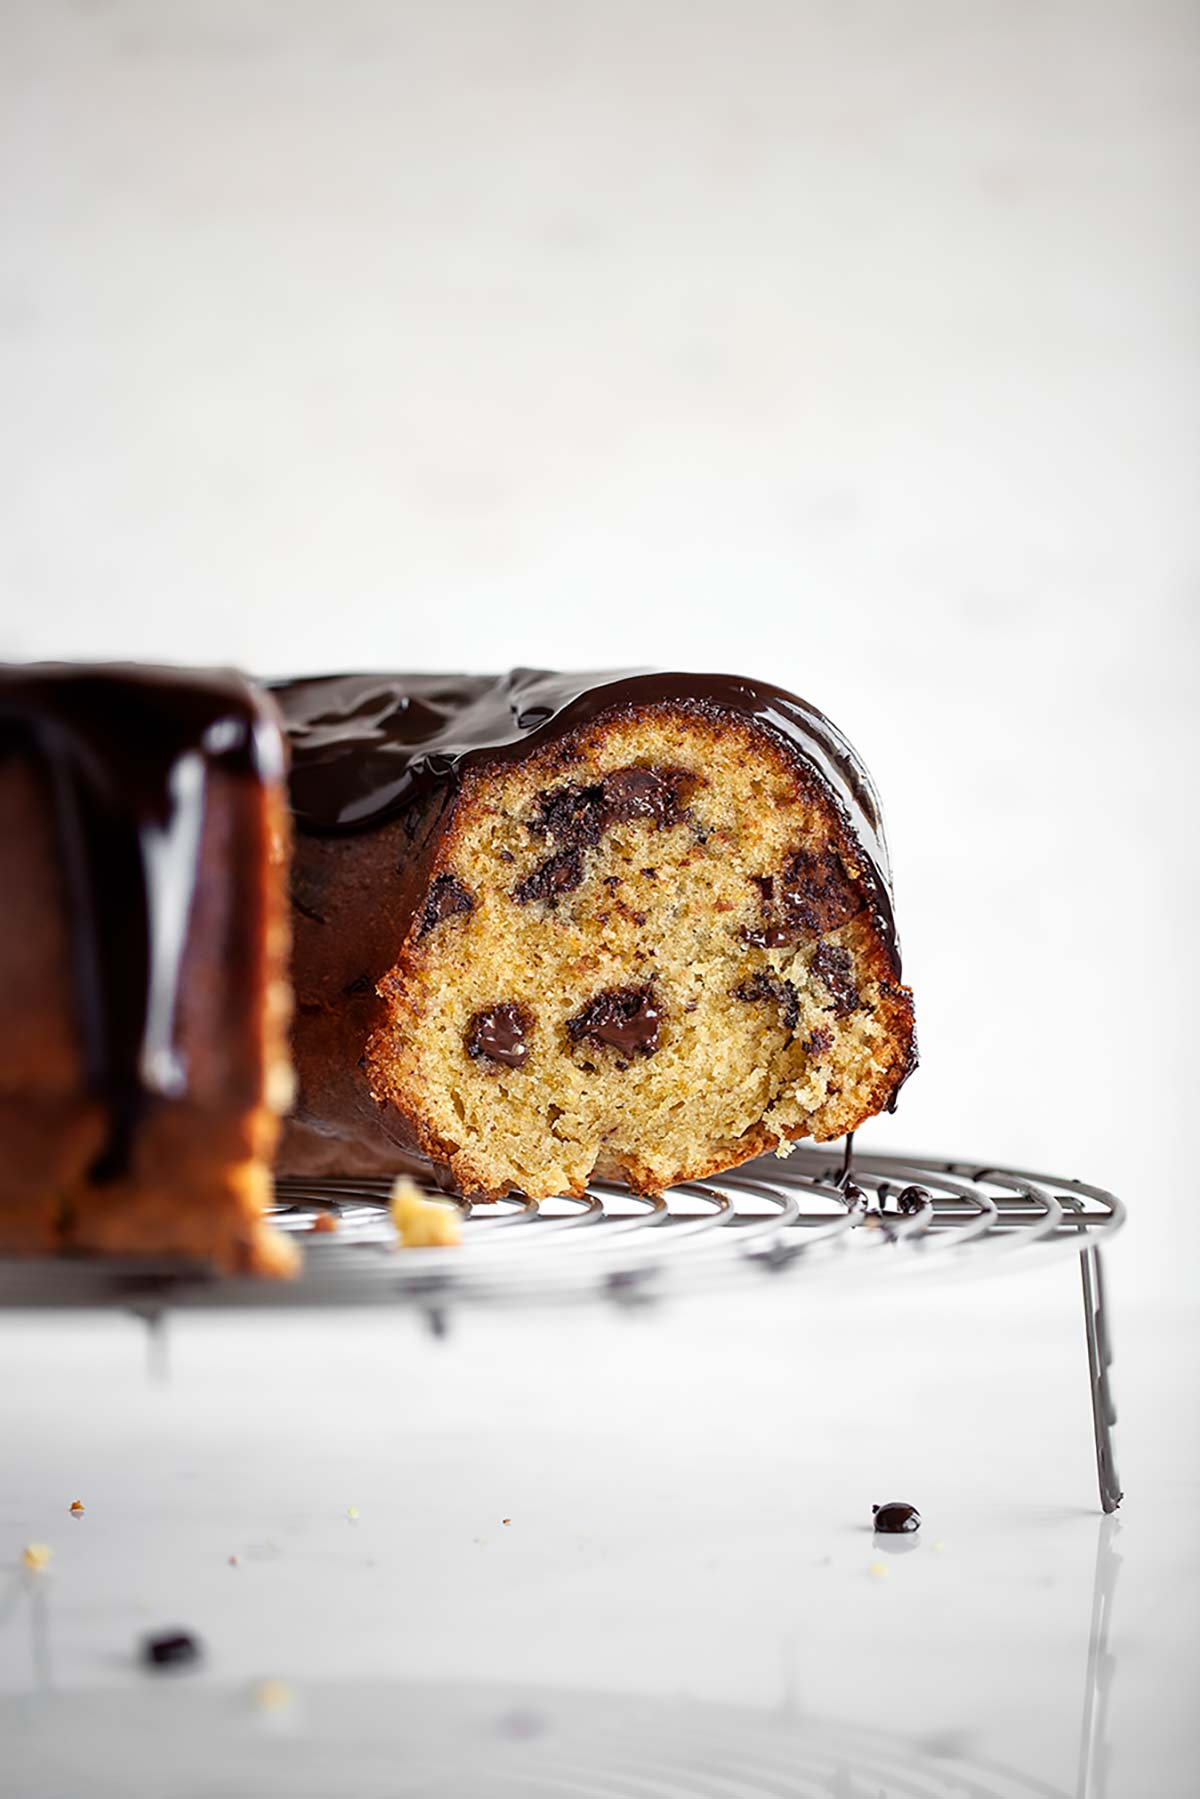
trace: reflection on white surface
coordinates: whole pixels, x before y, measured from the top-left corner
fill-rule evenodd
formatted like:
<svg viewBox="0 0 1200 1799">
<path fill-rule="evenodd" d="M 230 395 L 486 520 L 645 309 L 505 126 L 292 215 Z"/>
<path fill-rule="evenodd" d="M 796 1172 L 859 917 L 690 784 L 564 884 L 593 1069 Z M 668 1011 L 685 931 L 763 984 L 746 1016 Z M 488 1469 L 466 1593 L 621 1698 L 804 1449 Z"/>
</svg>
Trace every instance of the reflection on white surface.
<svg viewBox="0 0 1200 1799">
<path fill-rule="evenodd" d="M 321 1798 L 350 1786 L 357 1797 L 443 1794 L 476 1798 L 529 1791 L 610 1799 L 714 1799 L 829 1795 L 833 1799 L 937 1799 L 966 1793 L 973 1799 L 1067 1798 L 1035 1777 L 975 1757 L 966 1730 L 933 1730 L 919 1737 L 881 1731 L 871 1722 L 870 1678 L 854 1683 L 867 1715 L 837 1723 L 805 1716 L 797 1694 L 795 1644 L 785 1638 L 779 1703 L 757 1710 L 606 1692 L 579 1693 L 552 1683 L 526 1689 L 471 1683 L 311 1682 L 298 1691 L 276 1680 L 235 1687 L 163 1671 L 114 1693 L 56 1691 L 47 1645 L 48 1585 L 43 1575 L 16 1571 L 0 1604 L 0 1624 L 26 1611 L 30 1656 L 29 1690 L 0 1702 L 0 1725 L 8 1746 L 6 1788 L 35 1799 L 61 1790 L 197 1799 L 214 1791 Z M 1115 1578 L 1117 1518 L 1099 1519 L 1075 1799 L 1104 1799 L 1108 1791 L 1107 1707 L 1113 1663 L 1107 1640 Z M 875 1536 L 875 1549 L 914 1550 L 920 1541 Z M 277 1545 L 251 1545 L 252 1559 L 274 1560 Z"/>
<path fill-rule="evenodd" d="M 1194 1788 L 1195 1569 L 1185 1522 L 1197 1482 L 1193 1393 L 1183 1383 L 1173 1432 L 1156 1409 L 1164 1347 L 1194 1342 L 1196 1319 L 1116 1315 L 1126 1503 L 1116 1521 L 1097 1514 L 1076 1266 L 1060 1266 L 957 1293 L 939 1287 L 800 1306 L 775 1282 L 740 1305 L 698 1303 L 643 1312 L 465 1316 L 439 1341 L 409 1318 L 329 1314 L 172 1318 L 167 1378 L 147 1378 L 142 1327 L 128 1318 L 0 1324 L 0 1436 L 19 1447 L 0 1497 L 0 1560 L 38 1539 L 56 1550 L 49 1572 L 8 1588 L 0 1634 L 0 1688 L 28 1799 L 76 1792 L 61 1757 L 98 1769 L 116 1794 L 174 1795 L 161 1773 L 138 1776 L 120 1717 L 178 1773 L 181 1743 L 192 1794 L 319 1791 L 332 1757 L 353 1771 L 353 1792 L 485 1793 L 493 1789 L 455 1771 L 452 1707 L 481 1718 L 498 1686 L 527 1768 L 550 1753 L 531 1719 L 550 1717 L 563 1756 L 587 1755 L 584 1724 L 635 1719 L 667 1755 L 684 1755 L 702 1719 L 737 1752 L 842 1754 L 809 1790 L 774 1772 L 769 1792 L 942 1793 L 904 1780 L 962 1776 L 970 1792 L 1040 1791 L 1089 1799 L 1180 1799 Z M 195 1632 L 207 1653 L 196 1673 L 157 1679 L 136 1664 L 141 1637 L 171 1627 Z M 887 1554 L 872 1539 L 870 1504 L 901 1497 L 919 1505 L 924 1520 L 916 1552 Z M 250 1701 L 257 1682 L 285 1680 L 296 1702 L 264 1726 Z M 519 1781 L 512 1791 L 646 1793 L 597 1759 L 609 1787 Z M 430 1779 L 409 1789 L 412 1716 Z M 878 1746 L 906 1759 L 879 1772 Z M 676 1790 L 704 1794 L 690 1771 Z"/>
<path fill-rule="evenodd" d="M 207 1799 L 213 1792 L 313 1799 L 352 1793 L 356 1799 L 509 1799 L 534 1794 L 576 1799 L 1059 1799 L 1070 1795 L 1016 1769 L 978 1757 L 953 1736 L 923 1742 L 858 1721 L 834 1723 L 771 1711 L 606 1693 L 474 1683 L 318 1684 L 288 1696 L 280 1710 L 263 1708 L 261 1693 L 213 1684 L 188 1694 L 175 1682 L 158 1682 L 159 1690 L 105 1695 L 46 1695 L 0 1707 L 12 1778 L 30 1795 L 82 1790 L 104 1799 L 151 1792 L 165 1799 Z M 1099 1799 L 1102 1787 L 1082 1786 L 1072 1791 Z"/>
</svg>

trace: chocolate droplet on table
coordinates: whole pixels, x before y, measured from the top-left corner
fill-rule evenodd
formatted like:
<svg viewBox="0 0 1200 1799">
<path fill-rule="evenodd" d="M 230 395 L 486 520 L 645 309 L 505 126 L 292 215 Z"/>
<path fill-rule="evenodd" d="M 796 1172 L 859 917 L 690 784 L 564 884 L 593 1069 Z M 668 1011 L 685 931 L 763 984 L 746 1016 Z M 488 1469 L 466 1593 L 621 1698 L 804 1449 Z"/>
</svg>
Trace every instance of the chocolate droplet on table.
<svg viewBox="0 0 1200 1799">
<path fill-rule="evenodd" d="M 920 1528 L 921 1518 L 919 1511 L 913 1505 L 903 1502 L 889 1502 L 881 1505 L 871 1507 L 874 1515 L 873 1527 L 876 1532 L 887 1534 L 898 1534 L 914 1532 Z"/>
<path fill-rule="evenodd" d="M 145 1665 L 156 1667 L 181 1667 L 194 1665 L 201 1659 L 201 1648 L 198 1640 L 184 1631 L 144 1639 L 142 1647 L 142 1660 Z"/>
<path fill-rule="evenodd" d="M 515 1069 L 522 1068 L 530 1053 L 527 1038 L 533 1027 L 533 1021 L 529 1013 L 521 1006 L 508 1002 L 474 1013 L 465 1036 L 466 1053 L 473 1059 L 484 1059 Z"/>
</svg>

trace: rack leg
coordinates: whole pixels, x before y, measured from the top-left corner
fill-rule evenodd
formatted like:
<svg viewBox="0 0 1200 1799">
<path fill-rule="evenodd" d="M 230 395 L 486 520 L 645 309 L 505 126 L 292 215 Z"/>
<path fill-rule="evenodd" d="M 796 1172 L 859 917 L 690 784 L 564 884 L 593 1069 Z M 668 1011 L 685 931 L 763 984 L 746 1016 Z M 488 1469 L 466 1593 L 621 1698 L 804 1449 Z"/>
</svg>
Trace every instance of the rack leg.
<svg viewBox="0 0 1200 1799">
<path fill-rule="evenodd" d="M 1117 1416 L 1111 1393 L 1108 1371 L 1113 1359 L 1105 1312 L 1101 1254 L 1096 1246 L 1087 1246 L 1080 1256 L 1098 1483 L 1101 1506 L 1105 1514 L 1115 1513 L 1123 1497 L 1113 1455 L 1112 1430 Z"/>
</svg>

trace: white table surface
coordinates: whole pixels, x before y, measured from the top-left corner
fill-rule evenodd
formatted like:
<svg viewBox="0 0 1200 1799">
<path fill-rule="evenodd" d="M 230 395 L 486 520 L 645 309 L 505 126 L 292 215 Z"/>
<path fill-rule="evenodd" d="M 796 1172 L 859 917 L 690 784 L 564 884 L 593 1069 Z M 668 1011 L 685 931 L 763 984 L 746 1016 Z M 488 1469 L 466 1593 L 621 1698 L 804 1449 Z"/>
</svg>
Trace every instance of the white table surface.
<svg viewBox="0 0 1200 1799">
<path fill-rule="evenodd" d="M 0 1508 L 0 1684 L 8 1795 L 102 1795 L 555 1794 L 1028 1793 L 1164 1799 L 1196 1790 L 1197 1360 L 1200 1314 L 1177 1304 L 1121 1303 L 1121 1238 L 1109 1250 L 1124 1507 L 1106 1522 L 1096 1504 L 1078 1271 L 1073 1257 L 973 1283 L 840 1287 L 784 1279 L 732 1299 L 692 1301 L 628 1316 L 607 1309 L 458 1315 L 442 1341 L 410 1314 L 175 1315 L 164 1376 L 151 1375 L 144 1326 L 129 1317 L 8 1317 L 0 1327 L 0 1438 L 6 1446 Z M 203 1639 L 203 1667 L 166 1677 L 137 1666 L 141 1635 L 174 1625 Z M 920 1505 L 920 1539 L 885 1551 L 869 1532 L 871 1503 L 899 1497 Z M 29 1539 L 55 1550 L 44 1576 L 20 1574 L 16 1556 Z M 254 1698 L 262 1679 L 286 1681 L 291 1703 L 269 1713 Z"/>
</svg>

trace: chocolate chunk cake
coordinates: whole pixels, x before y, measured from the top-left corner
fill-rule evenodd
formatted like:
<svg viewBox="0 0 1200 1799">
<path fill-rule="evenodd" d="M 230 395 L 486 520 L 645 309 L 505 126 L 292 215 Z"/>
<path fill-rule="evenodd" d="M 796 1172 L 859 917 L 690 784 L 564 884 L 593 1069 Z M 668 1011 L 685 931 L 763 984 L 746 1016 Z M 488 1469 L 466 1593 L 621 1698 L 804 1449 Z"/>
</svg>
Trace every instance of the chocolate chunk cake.
<svg viewBox="0 0 1200 1799">
<path fill-rule="evenodd" d="M 275 687 L 292 745 L 295 1050 L 300 1098 L 286 1129 L 279 1165 L 289 1173 L 391 1172 L 413 1151 L 434 1161 L 468 1194 L 578 1194 L 593 1173 L 620 1178 L 643 1193 L 727 1168 L 794 1138 L 835 1139 L 892 1102 L 915 1061 L 911 993 L 902 985 L 879 803 L 862 763 L 832 724 L 808 704 L 773 687 L 721 676 L 566 676 L 522 669 L 502 677 L 360 675 L 295 681 Z"/>
<path fill-rule="evenodd" d="M 288 1243 L 263 1223 L 280 1112 L 289 1102 L 286 863 L 289 836 L 282 737 L 271 701 L 234 673 L 109 666 L 0 667 L 0 832 L 5 878 L 0 910 L 0 1254 L 63 1250 L 204 1258 L 226 1269 L 283 1274 L 295 1260 Z"/>
</svg>

